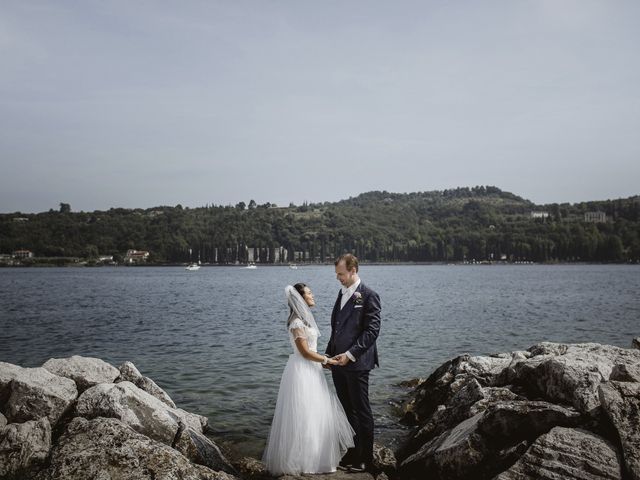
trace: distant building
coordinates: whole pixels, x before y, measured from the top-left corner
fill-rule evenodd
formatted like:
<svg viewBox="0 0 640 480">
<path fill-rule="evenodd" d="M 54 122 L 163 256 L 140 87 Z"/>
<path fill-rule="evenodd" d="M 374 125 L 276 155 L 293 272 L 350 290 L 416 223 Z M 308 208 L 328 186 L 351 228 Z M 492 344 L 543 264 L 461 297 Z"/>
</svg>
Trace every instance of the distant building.
<svg viewBox="0 0 640 480">
<path fill-rule="evenodd" d="M 98 262 L 105 263 L 113 263 L 114 261 L 113 256 L 111 255 L 104 255 L 98 257 Z"/>
<path fill-rule="evenodd" d="M 28 250 L 18 250 L 13 252 L 13 254 L 12 254 L 14 258 L 31 258 L 34 256 L 33 252 L 32 252 Z"/>
<path fill-rule="evenodd" d="M 545 219 L 549 217 L 549 213 L 545 211 L 531 211 L 530 213 L 530 217 L 536 219 L 536 218 L 540 218 Z"/>
<path fill-rule="evenodd" d="M 149 251 L 140 251 L 131 249 L 127 251 L 127 254 L 125 255 L 124 262 L 130 264 L 146 262 L 149 256 Z"/>
<path fill-rule="evenodd" d="M 584 220 L 585 222 L 594 223 L 604 223 L 608 220 L 606 220 L 606 214 L 603 212 L 597 211 L 595 212 L 586 212 L 584 215 Z"/>
<path fill-rule="evenodd" d="M 28 222 L 29 220 L 29 218 L 23 217 L 14 217 L 13 220 L 13 222 Z"/>
</svg>

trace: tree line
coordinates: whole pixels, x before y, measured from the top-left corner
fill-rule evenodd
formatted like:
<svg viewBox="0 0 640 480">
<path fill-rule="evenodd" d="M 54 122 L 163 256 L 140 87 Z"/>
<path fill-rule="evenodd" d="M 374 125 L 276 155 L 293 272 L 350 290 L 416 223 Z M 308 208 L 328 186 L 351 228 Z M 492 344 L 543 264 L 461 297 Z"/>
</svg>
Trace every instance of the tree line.
<svg viewBox="0 0 640 480">
<path fill-rule="evenodd" d="M 149 262 L 158 264 L 191 262 L 199 259 L 204 263 L 230 264 L 252 260 L 258 263 L 329 262 L 343 252 L 353 252 L 364 262 L 431 262 L 500 261 L 567 262 L 640 262 L 640 197 L 577 203 L 538 205 L 492 185 L 436 191 L 399 194 L 382 191 L 369 192 L 337 202 L 313 203 L 280 207 L 270 203 L 259 205 L 254 201 L 232 205 L 209 205 L 198 208 L 184 208 L 180 205 L 140 209 L 113 208 L 106 211 L 74 212 L 69 204 L 61 203 L 58 209 L 36 214 L 12 213 L 0 214 L 0 254 L 6 254 L 26 248 L 37 256 L 53 258 L 74 257 L 94 259 L 101 255 L 112 255 L 120 262 L 128 249 L 150 251 Z M 586 221 L 585 213 L 598 212 L 602 216 L 596 221 Z"/>
</svg>

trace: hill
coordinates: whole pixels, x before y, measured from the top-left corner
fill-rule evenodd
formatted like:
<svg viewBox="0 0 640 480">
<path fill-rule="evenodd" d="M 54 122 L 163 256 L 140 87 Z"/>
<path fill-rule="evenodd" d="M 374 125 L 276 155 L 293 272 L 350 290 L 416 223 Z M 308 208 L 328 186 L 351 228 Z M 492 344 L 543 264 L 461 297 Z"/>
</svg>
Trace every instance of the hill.
<svg viewBox="0 0 640 480">
<path fill-rule="evenodd" d="M 255 203 L 194 208 L 164 206 L 147 209 L 111 209 L 107 211 L 72 212 L 68 204 L 61 204 L 59 210 L 35 214 L 0 214 L 0 249 L 6 263 L 13 251 L 24 249 L 32 251 L 36 257 L 97 259 L 101 255 L 114 256 L 115 261 L 122 261 L 129 249 L 149 251 L 148 263 L 179 263 L 200 259 L 204 263 L 221 264 L 252 261 L 263 263 L 310 262 L 330 262 L 339 253 L 350 251 L 369 262 L 553 261 L 636 262 L 640 260 L 640 197 L 569 204 L 539 205 L 493 186 L 411 193 L 369 192 L 340 201 L 284 207 Z M 38 259 L 23 259 L 23 263 L 37 263 Z"/>
</svg>

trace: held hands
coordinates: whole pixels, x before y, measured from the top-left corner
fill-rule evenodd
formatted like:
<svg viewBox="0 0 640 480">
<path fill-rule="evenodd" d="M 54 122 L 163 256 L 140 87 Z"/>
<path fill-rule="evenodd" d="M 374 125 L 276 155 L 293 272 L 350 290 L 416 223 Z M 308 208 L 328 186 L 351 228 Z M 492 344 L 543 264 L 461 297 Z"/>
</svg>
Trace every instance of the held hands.
<svg viewBox="0 0 640 480">
<path fill-rule="evenodd" d="M 334 365 L 343 366 L 347 365 L 350 361 L 349 357 L 344 353 L 331 357 L 330 361 L 335 361 Z"/>
<path fill-rule="evenodd" d="M 326 363 L 323 363 L 323 368 L 329 369 L 333 366 L 343 366 L 347 365 L 350 361 L 347 355 L 343 353 L 329 358 L 328 356 Z"/>
</svg>

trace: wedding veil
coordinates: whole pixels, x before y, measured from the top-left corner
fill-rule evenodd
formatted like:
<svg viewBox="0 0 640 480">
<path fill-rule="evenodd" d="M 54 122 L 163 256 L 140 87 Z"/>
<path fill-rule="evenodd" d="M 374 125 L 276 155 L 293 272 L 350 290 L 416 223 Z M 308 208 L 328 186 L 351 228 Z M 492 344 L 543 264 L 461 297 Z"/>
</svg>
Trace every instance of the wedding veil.
<svg viewBox="0 0 640 480">
<path fill-rule="evenodd" d="M 288 304 L 291 310 L 291 313 L 288 320 L 289 325 L 294 318 L 299 318 L 310 328 L 315 329 L 318 333 L 320 335 L 318 328 L 313 315 L 309 307 L 303 298 L 293 286 L 288 285 L 285 289 Z"/>
</svg>

